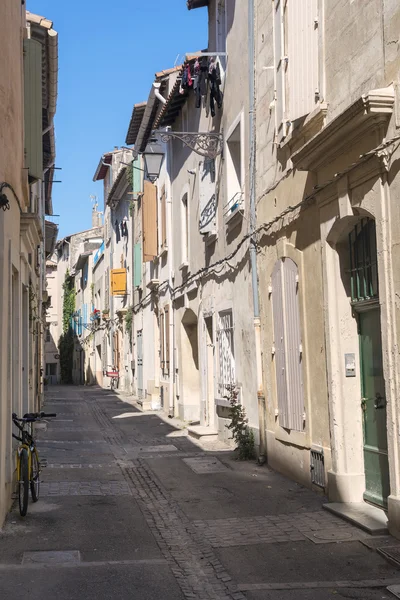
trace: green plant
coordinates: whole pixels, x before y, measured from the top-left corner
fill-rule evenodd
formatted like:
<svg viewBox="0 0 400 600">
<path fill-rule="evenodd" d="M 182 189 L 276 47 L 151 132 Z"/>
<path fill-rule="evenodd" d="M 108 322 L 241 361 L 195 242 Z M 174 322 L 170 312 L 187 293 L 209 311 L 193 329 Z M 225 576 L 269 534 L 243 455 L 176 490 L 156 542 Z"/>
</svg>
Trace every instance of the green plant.
<svg viewBox="0 0 400 600">
<path fill-rule="evenodd" d="M 75 310 L 75 290 L 74 279 L 67 271 L 63 287 L 64 294 L 63 301 L 63 333 L 60 338 L 59 343 L 61 377 L 62 383 L 69 384 L 73 382 L 72 374 L 73 366 L 74 340 L 74 335 L 71 324 L 72 320 L 72 316 Z"/>
<path fill-rule="evenodd" d="M 248 419 L 246 416 L 245 408 L 239 403 L 239 393 L 237 387 L 231 384 L 228 388 L 229 395 L 228 397 L 230 404 L 229 417 L 231 421 L 226 427 L 232 431 L 232 437 L 235 441 L 239 460 L 250 460 L 255 458 L 255 443 L 253 431 L 248 427 Z"/>
<path fill-rule="evenodd" d="M 133 316 L 133 306 L 129 307 L 125 316 L 125 328 L 128 335 L 130 344 L 131 344 L 132 336 Z"/>
</svg>

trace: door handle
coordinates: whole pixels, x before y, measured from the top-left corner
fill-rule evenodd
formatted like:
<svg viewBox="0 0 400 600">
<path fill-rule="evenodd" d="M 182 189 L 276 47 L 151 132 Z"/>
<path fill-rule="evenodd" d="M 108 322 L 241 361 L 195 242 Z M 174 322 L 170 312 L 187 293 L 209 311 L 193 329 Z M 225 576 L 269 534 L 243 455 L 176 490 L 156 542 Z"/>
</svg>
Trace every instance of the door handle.
<svg viewBox="0 0 400 600">
<path fill-rule="evenodd" d="M 361 398 L 361 407 L 364 412 L 366 411 L 366 403 L 367 399 L 365 398 Z"/>
<path fill-rule="evenodd" d="M 374 405 L 375 409 L 382 409 L 386 407 L 386 399 L 380 395 L 379 391 L 376 395 Z"/>
</svg>

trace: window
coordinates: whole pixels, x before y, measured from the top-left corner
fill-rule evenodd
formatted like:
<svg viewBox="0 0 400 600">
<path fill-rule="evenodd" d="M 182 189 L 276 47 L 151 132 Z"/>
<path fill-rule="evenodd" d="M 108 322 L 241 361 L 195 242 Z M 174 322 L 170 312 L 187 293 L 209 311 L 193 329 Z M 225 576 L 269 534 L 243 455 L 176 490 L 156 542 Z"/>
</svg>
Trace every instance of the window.
<svg viewBox="0 0 400 600">
<path fill-rule="evenodd" d="M 49 323 L 46 327 L 45 340 L 46 343 L 52 342 L 51 341 L 50 325 Z"/>
<path fill-rule="evenodd" d="M 160 353 L 161 369 L 163 376 L 169 376 L 170 360 L 169 331 L 169 307 L 165 307 L 164 312 L 160 312 Z"/>
<path fill-rule="evenodd" d="M 303 432 L 304 426 L 304 409 L 302 367 L 302 351 L 298 297 L 298 272 L 297 265 L 288 257 L 277 261 L 272 274 L 272 300 L 274 335 L 274 358 L 276 374 L 276 385 L 278 404 L 278 415 L 280 427 Z"/>
<path fill-rule="evenodd" d="M 287 0 L 274 0 L 274 44 L 276 119 L 276 130 L 279 138 L 283 137 L 288 133 L 290 125 L 295 121 L 311 112 L 320 98 L 319 85 L 319 64 L 318 0 L 304 0 L 304 2 L 287 2 Z"/>
<path fill-rule="evenodd" d="M 143 250 L 143 262 L 150 262 L 157 256 L 158 252 L 157 225 L 157 188 L 150 181 L 144 180 L 144 191 L 142 203 L 142 228 Z"/>
<path fill-rule="evenodd" d="M 242 115 L 236 121 L 227 136 L 226 147 L 227 198 L 227 203 L 223 214 L 228 215 L 233 212 L 242 205 L 243 199 L 244 169 L 243 126 Z"/>
<path fill-rule="evenodd" d="M 166 199 L 166 195 L 165 184 L 162 188 L 161 193 L 160 203 L 161 215 L 161 249 L 166 249 L 168 245 L 167 242 L 167 212 Z"/>
<path fill-rule="evenodd" d="M 56 376 L 57 374 L 57 363 L 46 363 L 46 376 L 49 377 Z"/>
<path fill-rule="evenodd" d="M 217 206 L 216 195 L 215 172 L 215 160 L 205 160 L 200 164 L 199 197 L 199 230 L 201 234 L 212 233 L 216 231 L 216 220 Z"/>
<path fill-rule="evenodd" d="M 218 388 L 218 393 L 221 398 L 230 395 L 229 386 L 236 384 L 235 383 L 235 368 L 234 351 L 233 328 L 233 320 L 232 311 L 224 311 L 219 313 L 218 318 L 217 340 L 218 344 L 219 367 Z"/>
<path fill-rule="evenodd" d="M 117 296 L 126 295 L 127 291 L 127 271 L 124 267 L 123 269 L 111 269 L 111 292 L 113 296 Z"/>
<path fill-rule="evenodd" d="M 351 295 L 353 303 L 377 298 L 379 293 L 378 284 L 377 258 L 375 221 L 366 217 L 359 222 L 349 235 L 350 263 L 351 287 Z"/>
<path fill-rule="evenodd" d="M 189 254 L 189 218 L 188 197 L 187 193 L 182 197 L 181 204 L 181 259 L 182 265 L 188 264 Z"/>
</svg>

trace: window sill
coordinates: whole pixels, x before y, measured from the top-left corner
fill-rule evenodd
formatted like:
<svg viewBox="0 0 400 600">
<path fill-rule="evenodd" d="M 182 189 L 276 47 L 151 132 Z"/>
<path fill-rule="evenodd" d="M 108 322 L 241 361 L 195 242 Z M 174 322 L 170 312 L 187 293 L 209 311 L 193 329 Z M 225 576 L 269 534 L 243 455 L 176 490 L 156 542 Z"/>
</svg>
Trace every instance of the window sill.
<svg viewBox="0 0 400 600">
<path fill-rule="evenodd" d="M 147 283 L 146 287 L 151 290 L 152 290 L 156 289 L 159 285 L 159 279 L 152 279 Z"/>
<path fill-rule="evenodd" d="M 182 262 L 180 266 L 177 268 L 181 271 L 182 271 L 189 268 L 189 262 L 185 261 L 186 262 Z"/>
<path fill-rule="evenodd" d="M 218 234 L 215 230 L 215 232 L 208 232 L 208 233 L 204 235 L 204 242 L 206 246 L 210 245 L 216 242 L 218 238 Z"/>
<path fill-rule="evenodd" d="M 223 407 L 230 408 L 230 402 L 228 399 L 224 398 L 215 398 L 215 406 L 219 406 Z"/>
<path fill-rule="evenodd" d="M 244 209 L 243 204 L 241 204 L 236 206 L 233 210 L 231 209 L 227 215 L 225 217 L 225 224 L 228 230 L 228 231 L 234 228 L 243 218 L 244 213 Z"/>
<path fill-rule="evenodd" d="M 159 254 L 159 258 L 161 258 L 165 256 L 166 254 L 167 256 L 168 250 L 168 245 L 166 245 L 162 247 L 160 252 Z"/>
</svg>

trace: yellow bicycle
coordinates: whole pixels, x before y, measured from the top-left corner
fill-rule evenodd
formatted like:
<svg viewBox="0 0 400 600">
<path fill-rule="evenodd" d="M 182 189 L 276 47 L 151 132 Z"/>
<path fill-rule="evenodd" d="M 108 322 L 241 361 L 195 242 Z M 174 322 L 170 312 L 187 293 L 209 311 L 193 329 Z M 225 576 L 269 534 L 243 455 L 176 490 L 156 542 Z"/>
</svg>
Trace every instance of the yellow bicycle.
<svg viewBox="0 0 400 600">
<path fill-rule="evenodd" d="M 48 414 L 41 412 L 36 413 L 27 413 L 22 418 L 18 418 L 15 412 L 12 415 L 12 420 L 15 425 L 20 431 L 22 435 L 18 436 L 13 433 L 12 436 L 20 442 L 17 448 L 17 475 L 18 487 L 19 509 L 21 516 L 26 516 L 28 508 L 29 489 L 30 487 L 33 502 L 37 502 L 39 498 L 40 480 L 40 476 L 41 468 L 36 443 L 33 437 L 33 423 L 48 417 L 56 417 L 56 413 Z"/>
</svg>

